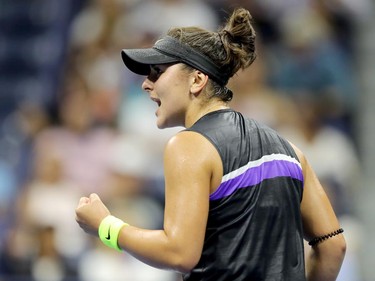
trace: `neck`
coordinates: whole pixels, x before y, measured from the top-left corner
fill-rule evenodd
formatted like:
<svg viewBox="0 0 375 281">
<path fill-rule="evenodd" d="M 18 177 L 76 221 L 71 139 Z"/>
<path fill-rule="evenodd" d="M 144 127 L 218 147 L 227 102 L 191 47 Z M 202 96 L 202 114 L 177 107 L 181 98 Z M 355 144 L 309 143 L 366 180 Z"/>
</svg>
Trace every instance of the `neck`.
<svg viewBox="0 0 375 281">
<path fill-rule="evenodd" d="M 193 109 L 189 111 L 186 115 L 185 122 L 185 127 L 188 128 L 190 127 L 197 121 L 202 117 L 208 113 L 224 109 L 228 109 L 229 107 L 227 103 L 228 102 L 218 101 L 217 102 L 208 104 L 204 107 L 200 107 L 198 111 Z"/>
</svg>

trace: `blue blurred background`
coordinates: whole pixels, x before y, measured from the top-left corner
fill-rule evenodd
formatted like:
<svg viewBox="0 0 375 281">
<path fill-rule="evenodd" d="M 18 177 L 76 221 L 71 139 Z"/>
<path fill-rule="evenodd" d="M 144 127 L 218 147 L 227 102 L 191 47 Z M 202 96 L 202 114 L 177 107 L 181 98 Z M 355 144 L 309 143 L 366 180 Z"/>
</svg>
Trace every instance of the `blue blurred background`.
<svg viewBox="0 0 375 281">
<path fill-rule="evenodd" d="M 74 211 L 79 198 L 93 192 L 98 192 L 114 214 L 137 226 L 157 229 L 163 222 L 163 184 L 162 153 L 166 140 L 182 128 L 158 130 L 155 124 L 155 106 L 141 90 L 142 78 L 131 73 L 122 65 L 120 49 L 148 46 L 171 27 L 195 25 L 216 31 L 235 7 L 241 6 L 250 9 L 258 35 L 258 58 L 252 67 L 237 74 L 229 84 L 234 93 L 232 107 L 276 129 L 305 152 L 326 190 L 345 231 L 349 248 L 338 281 L 375 281 L 374 251 L 374 214 L 375 114 L 375 78 L 375 32 L 374 5 L 371 0 L 247 0 L 154 0 L 0 0 L 0 281 L 180 281 L 178 274 L 154 269 L 139 262 L 130 256 L 111 251 L 81 231 L 76 224 Z"/>
</svg>

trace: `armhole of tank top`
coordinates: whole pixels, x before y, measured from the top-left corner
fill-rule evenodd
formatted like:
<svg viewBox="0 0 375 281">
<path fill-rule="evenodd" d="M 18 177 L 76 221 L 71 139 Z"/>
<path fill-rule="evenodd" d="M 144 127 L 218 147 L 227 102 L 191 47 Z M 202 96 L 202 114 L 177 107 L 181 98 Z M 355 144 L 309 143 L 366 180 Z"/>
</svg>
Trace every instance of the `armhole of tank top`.
<svg viewBox="0 0 375 281">
<path fill-rule="evenodd" d="M 223 156 L 219 149 L 217 145 L 209 136 L 204 133 L 197 130 L 187 129 L 183 130 L 186 131 L 194 132 L 201 135 L 211 143 L 219 155 L 219 156 L 221 160 L 223 170 L 223 174 L 224 176 L 226 171 L 225 169 Z"/>
</svg>

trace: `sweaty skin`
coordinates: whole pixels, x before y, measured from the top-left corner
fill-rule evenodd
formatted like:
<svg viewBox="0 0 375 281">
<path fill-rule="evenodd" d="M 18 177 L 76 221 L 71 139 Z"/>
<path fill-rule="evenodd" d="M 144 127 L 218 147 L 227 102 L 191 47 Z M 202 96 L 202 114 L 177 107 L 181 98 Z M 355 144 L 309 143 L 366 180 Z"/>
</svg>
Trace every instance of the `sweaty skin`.
<svg viewBox="0 0 375 281">
<path fill-rule="evenodd" d="M 293 143 L 292 145 L 300 160 L 303 169 L 304 179 L 304 186 L 303 199 L 301 205 L 301 211 L 302 215 L 305 239 L 309 241 L 314 238 L 330 233 L 339 229 L 340 225 L 328 198 L 315 173 L 303 154 Z M 306 261 L 306 273 L 308 281 L 327 281 L 336 280 L 344 258 L 346 250 L 346 243 L 343 235 L 340 234 L 324 241 L 312 247 L 309 255 Z"/>
<path fill-rule="evenodd" d="M 184 132 L 177 135 L 170 140 L 165 151 L 166 190 L 165 221 L 163 230 L 146 230 L 131 226 L 124 227 L 121 231 L 118 242 L 120 247 L 146 263 L 159 268 L 188 272 L 194 267 L 199 260 L 203 244 L 208 212 L 209 196 L 219 184 L 222 174 L 222 168 L 219 155 L 212 145 L 200 135 L 193 132 Z M 332 232 L 340 227 L 336 217 L 325 193 L 317 178 L 303 154 L 294 146 L 303 168 L 305 184 L 301 209 L 306 240 Z M 345 251 L 345 242 L 342 235 L 338 235 L 314 246 L 307 260 L 307 276 L 309 281 L 324 281 L 335 280 L 342 263 Z M 97 235 L 97 230 L 102 219 L 111 213 L 108 210 L 95 193 L 88 198 L 82 198 L 77 209 L 77 220 L 87 232 Z"/>
<path fill-rule="evenodd" d="M 159 268 L 176 270 L 182 272 L 188 272 L 196 265 L 199 260 L 202 250 L 207 220 L 209 203 L 209 195 L 220 183 L 222 175 L 222 170 L 220 158 L 216 150 L 204 137 L 194 132 L 184 132 L 178 134 L 169 141 L 165 151 L 165 213 L 164 226 L 162 230 L 146 230 L 131 226 L 122 227 L 118 242 L 120 247 L 144 262 Z M 89 198 L 82 198 L 77 209 L 77 220 L 86 231 L 95 235 L 102 219 L 110 214 L 108 210 L 101 201 L 98 195 L 92 193 Z"/>
<path fill-rule="evenodd" d="M 119 233 L 118 243 L 120 247 L 142 261 L 154 267 L 182 272 L 189 272 L 199 261 L 202 251 L 209 207 L 209 195 L 216 190 L 220 183 L 223 175 L 223 169 L 220 156 L 214 147 L 206 138 L 194 132 L 180 132 L 167 143 L 164 154 L 165 188 L 165 208 L 163 229 L 157 230 L 142 229 L 134 226 L 124 226 Z M 187 74 L 178 63 L 168 67 L 161 67 L 161 72 L 152 72 L 143 84 L 143 88 L 158 105 L 157 114 L 157 124 L 159 128 L 180 125 L 188 127 L 206 113 L 227 107 L 224 102 L 213 99 L 209 101 L 203 96 L 208 77 L 199 71 L 195 71 Z M 293 146 L 301 162 L 303 170 L 305 185 L 301 207 L 305 238 L 309 240 L 336 230 L 340 227 L 327 196 L 308 162 L 298 148 Z M 314 246 L 307 260 L 307 281 L 331 281 L 335 280 L 340 268 L 345 252 L 345 240 L 341 234 Z M 85 231 L 98 237 L 98 229 L 101 222 L 110 212 L 97 194 L 92 194 L 88 197 L 82 197 L 76 209 L 76 220 Z M 126 222 L 126 213 L 123 218 Z"/>
</svg>

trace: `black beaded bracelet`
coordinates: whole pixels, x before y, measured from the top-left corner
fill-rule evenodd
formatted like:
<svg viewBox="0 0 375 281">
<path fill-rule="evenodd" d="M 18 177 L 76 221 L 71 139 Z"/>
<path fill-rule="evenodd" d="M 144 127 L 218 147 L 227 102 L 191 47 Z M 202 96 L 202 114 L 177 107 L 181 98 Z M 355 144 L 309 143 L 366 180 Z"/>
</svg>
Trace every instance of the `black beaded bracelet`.
<svg viewBox="0 0 375 281">
<path fill-rule="evenodd" d="M 344 232 L 345 231 L 341 228 L 331 233 L 327 234 L 326 235 L 317 237 L 308 242 L 309 245 L 312 246 L 313 246 L 319 243 L 324 241 L 325 240 L 337 235 Z"/>
</svg>

